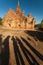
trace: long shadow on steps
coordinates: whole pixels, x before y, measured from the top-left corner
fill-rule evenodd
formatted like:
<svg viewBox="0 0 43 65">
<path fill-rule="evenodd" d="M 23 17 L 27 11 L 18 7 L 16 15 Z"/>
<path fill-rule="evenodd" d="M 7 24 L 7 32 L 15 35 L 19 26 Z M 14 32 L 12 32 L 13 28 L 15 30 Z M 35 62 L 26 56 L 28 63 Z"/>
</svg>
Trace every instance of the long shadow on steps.
<svg viewBox="0 0 43 65">
<path fill-rule="evenodd" d="M 20 44 L 20 47 L 22 50 L 26 58 L 30 65 L 39 65 L 39 64 L 29 51 L 29 50 L 26 49 L 21 40 L 17 37 L 15 38 L 17 39 L 19 46 Z M 27 56 L 30 56 L 32 60 L 31 62 L 30 58 Z"/>
<path fill-rule="evenodd" d="M 43 42 L 43 33 L 38 31 L 24 31 L 27 35 L 28 33 L 28 37 L 30 35 L 31 36 L 37 41 L 38 40 Z"/>
<path fill-rule="evenodd" d="M 2 35 L 0 35 L 0 47 L 2 44 Z"/>
<path fill-rule="evenodd" d="M 21 38 L 30 49 L 39 57 L 39 60 L 40 58 L 43 62 L 43 55 L 39 53 L 36 49 L 31 46 L 29 42 L 22 37 Z"/>
<path fill-rule="evenodd" d="M 0 65 L 1 65 L 1 58 L 2 46 L 2 35 L 0 35 Z"/>
<path fill-rule="evenodd" d="M 18 47 L 16 39 L 13 37 L 12 37 L 14 49 L 14 53 L 16 58 L 17 65 L 20 65 L 20 63 L 21 61 L 21 65 L 26 65 L 25 64 L 24 61 L 19 50 L 19 47 Z"/>
<path fill-rule="evenodd" d="M 3 43 L 4 47 L 4 51 L 2 52 L 1 57 L 2 61 L 1 59 L 2 62 L 1 65 L 9 65 L 9 53 L 10 55 L 9 50 L 9 40 L 10 36 L 6 36 L 8 37 L 5 39 Z"/>
</svg>

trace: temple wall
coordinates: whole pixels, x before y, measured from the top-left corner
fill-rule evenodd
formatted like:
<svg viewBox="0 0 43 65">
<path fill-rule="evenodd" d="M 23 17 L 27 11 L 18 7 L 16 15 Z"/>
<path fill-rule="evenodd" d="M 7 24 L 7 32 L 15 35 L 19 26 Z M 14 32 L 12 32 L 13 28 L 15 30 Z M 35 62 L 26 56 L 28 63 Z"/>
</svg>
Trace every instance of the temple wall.
<svg viewBox="0 0 43 65">
<path fill-rule="evenodd" d="M 9 11 L 3 19 L 2 22 L 2 26 L 7 27 L 5 28 L 9 28 L 13 29 L 11 28 L 16 29 L 16 28 L 19 29 L 34 29 L 34 27 L 36 19 L 35 17 L 32 19 L 31 15 L 27 16 L 23 15 L 25 14 L 21 12 L 22 11 L 18 12 L 19 10 L 15 12 L 13 10 L 9 10 Z"/>
</svg>

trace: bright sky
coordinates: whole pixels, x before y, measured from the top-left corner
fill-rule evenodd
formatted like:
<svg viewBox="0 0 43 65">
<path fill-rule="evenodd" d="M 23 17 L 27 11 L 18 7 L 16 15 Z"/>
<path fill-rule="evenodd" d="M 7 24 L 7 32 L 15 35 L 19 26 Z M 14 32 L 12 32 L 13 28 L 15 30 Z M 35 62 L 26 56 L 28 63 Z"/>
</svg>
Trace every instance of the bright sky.
<svg viewBox="0 0 43 65">
<path fill-rule="evenodd" d="M 40 23 L 40 22 L 43 18 L 43 0 L 20 0 L 20 4 L 21 10 L 25 12 L 25 15 L 27 15 L 31 13 L 33 18 L 35 15 L 36 17 L 36 23 Z M 3 18 L 6 13 L 7 13 L 10 8 L 14 9 L 15 11 L 18 3 L 18 0 L 0 0 L 0 17 L 2 17 Z"/>
</svg>

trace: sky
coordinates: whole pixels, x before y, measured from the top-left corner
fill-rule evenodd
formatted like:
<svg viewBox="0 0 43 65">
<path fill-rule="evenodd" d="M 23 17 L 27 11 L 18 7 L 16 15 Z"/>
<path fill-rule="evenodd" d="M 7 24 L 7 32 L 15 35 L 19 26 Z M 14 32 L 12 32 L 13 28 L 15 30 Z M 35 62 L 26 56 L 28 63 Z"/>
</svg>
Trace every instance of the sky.
<svg viewBox="0 0 43 65">
<path fill-rule="evenodd" d="M 36 17 L 36 24 L 40 23 L 43 18 L 43 0 L 19 0 L 20 2 L 21 11 L 25 11 L 24 12 L 27 17 L 28 14 L 32 14 L 32 19 L 35 15 Z M 16 8 L 18 4 L 18 0 L 0 0 L 0 17 L 2 17 L 3 19 L 4 16 L 9 10 L 11 7 L 15 12 L 16 10 Z"/>
</svg>

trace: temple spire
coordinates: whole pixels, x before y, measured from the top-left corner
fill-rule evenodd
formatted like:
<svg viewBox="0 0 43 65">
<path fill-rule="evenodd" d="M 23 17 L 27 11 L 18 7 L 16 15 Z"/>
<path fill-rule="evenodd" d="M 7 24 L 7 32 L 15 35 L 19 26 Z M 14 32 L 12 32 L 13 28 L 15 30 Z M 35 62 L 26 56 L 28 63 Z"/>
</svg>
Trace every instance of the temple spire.
<svg viewBox="0 0 43 65">
<path fill-rule="evenodd" d="M 20 1 L 18 0 L 18 5 L 20 5 Z"/>
<path fill-rule="evenodd" d="M 18 4 L 16 10 L 17 13 L 20 13 L 21 9 L 20 11 L 20 1 L 18 0 Z"/>
</svg>

